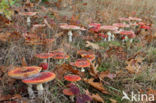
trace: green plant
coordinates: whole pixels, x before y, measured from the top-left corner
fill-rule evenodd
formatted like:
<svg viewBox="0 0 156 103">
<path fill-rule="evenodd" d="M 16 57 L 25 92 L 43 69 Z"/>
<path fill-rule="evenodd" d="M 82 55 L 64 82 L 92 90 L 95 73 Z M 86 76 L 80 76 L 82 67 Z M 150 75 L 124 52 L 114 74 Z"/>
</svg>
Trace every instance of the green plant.
<svg viewBox="0 0 156 103">
<path fill-rule="evenodd" d="M 11 17 L 13 14 L 13 12 L 10 8 L 11 6 L 15 4 L 17 0 L 1 0 L 0 3 L 0 14 L 6 15 L 5 16 L 9 19 L 11 19 Z"/>
</svg>

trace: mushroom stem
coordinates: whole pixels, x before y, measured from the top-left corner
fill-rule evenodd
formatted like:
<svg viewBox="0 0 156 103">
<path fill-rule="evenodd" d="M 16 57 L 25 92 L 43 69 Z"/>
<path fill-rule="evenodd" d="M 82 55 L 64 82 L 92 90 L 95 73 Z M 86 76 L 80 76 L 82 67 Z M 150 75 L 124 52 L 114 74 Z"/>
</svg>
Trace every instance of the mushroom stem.
<svg viewBox="0 0 156 103">
<path fill-rule="evenodd" d="M 112 36 L 112 41 L 114 41 L 115 37 L 113 33 L 112 35 L 111 38 Z"/>
<path fill-rule="evenodd" d="M 69 32 L 68 30 L 69 42 L 72 42 L 72 34 L 73 36 L 71 29 Z"/>
<path fill-rule="evenodd" d="M 47 59 L 45 59 L 44 58 L 43 63 L 47 63 Z"/>
<path fill-rule="evenodd" d="M 107 33 L 108 37 L 108 41 L 111 41 L 111 34 L 112 36 L 111 32 L 109 32 Z"/>
<path fill-rule="evenodd" d="M 43 91 L 44 89 L 42 84 L 38 84 L 37 86 L 38 94 L 39 96 L 43 94 Z"/>
<path fill-rule="evenodd" d="M 29 96 L 29 98 L 34 98 L 35 97 L 32 87 L 31 83 L 30 85 L 29 83 L 27 89 Z"/>
<path fill-rule="evenodd" d="M 81 72 L 85 72 L 85 70 L 82 66 L 81 71 Z"/>
<path fill-rule="evenodd" d="M 27 18 L 27 25 L 29 28 L 31 24 L 31 20 L 29 16 Z"/>
<path fill-rule="evenodd" d="M 130 43 L 134 42 L 133 41 L 132 37 L 130 40 Z"/>
<path fill-rule="evenodd" d="M 74 101 L 74 95 L 69 97 L 73 103 Z"/>
</svg>

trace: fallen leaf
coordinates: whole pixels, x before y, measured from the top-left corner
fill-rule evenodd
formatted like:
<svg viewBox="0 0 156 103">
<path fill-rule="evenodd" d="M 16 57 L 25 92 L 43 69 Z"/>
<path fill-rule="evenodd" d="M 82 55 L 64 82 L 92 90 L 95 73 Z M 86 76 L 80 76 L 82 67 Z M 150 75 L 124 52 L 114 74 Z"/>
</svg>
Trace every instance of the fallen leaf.
<svg viewBox="0 0 156 103">
<path fill-rule="evenodd" d="M 101 72 L 99 75 L 100 80 L 102 80 L 107 77 L 107 78 L 112 79 L 114 79 L 116 76 L 116 74 L 112 74 L 108 71 L 104 71 L 106 72 Z"/>
<path fill-rule="evenodd" d="M 85 78 L 84 77 L 84 81 L 89 84 L 93 87 L 99 90 L 100 91 L 105 94 L 109 94 L 109 92 L 104 88 L 102 83 L 98 82 L 94 82 L 94 78 L 89 79 Z"/>
<path fill-rule="evenodd" d="M 111 103 L 116 103 L 118 102 L 114 99 L 110 98 L 109 101 L 110 99 Z"/>
<path fill-rule="evenodd" d="M 92 99 L 98 102 L 104 103 L 104 101 L 102 97 L 98 94 L 96 93 L 97 94 L 92 94 L 91 97 Z"/>
<path fill-rule="evenodd" d="M 89 41 L 86 41 L 86 47 L 92 47 L 94 49 L 100 49 L 100 46 L 97 44 L 93 43 Z"/>
</svg>

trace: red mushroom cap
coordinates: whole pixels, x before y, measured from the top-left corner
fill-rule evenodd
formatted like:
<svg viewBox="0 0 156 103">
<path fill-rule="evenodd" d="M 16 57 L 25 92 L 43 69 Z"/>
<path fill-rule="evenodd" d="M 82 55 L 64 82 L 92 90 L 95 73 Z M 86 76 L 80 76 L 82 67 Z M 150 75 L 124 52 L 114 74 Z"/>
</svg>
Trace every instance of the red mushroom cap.
<svg viewBox="0 0 156 103">
<path fill-rule="evenodd" d="M 128 18 L 122 17 L 118 19 L 121 21 L 130 21 L 130 19 Z"/>
<path fill-rule="evenodd" d="M 60 27 L 61 29 L 66 30 L 80 30 L 83 29 L 78 26 L 74 25 L 69 25 L 65 23 L 66 24 L 61 24 Z"/>
<path fill-rule="evenodd" d="M 138 25 L 143 26 L 141 25 L 145 25 L 145 23 L 143 22 L 138 22 Z"/>
<path fill-rule="evenodd" d="M 39 64 L 41 65 L 38 66 L 42 67 L 43 70 L 47 70 L 48 68 L 48 63 L 43 63 L 45 62 Z"/>
<path fill-rule="evenodd" d="M 107 35 L 103 33 L 99 33 L 98 35 L 103 38 L 108 38 L 108 35 Z"/>
<path fill-rule="evenodd" d="M 89 67 L 90 65 L 90 61 L 84 58 L 83 59 L 79 59 L 75 61 L 75 66 L 78 67 L 82 68 L 83 67 Z"/>
<path fill-rule="evenodd" d="M 109 26 L 103 25 L 105 26 L 101 26 L 99 31 L 107 30 L 106 31 L 108 30 L 111 31 L 117 30 L 119 28 L 115 26 Z"/>
<path fill-rule="evenodd" d="M 25 16 L 33 16 L 37 14 L 39 12 L 23 12 L 21 13 L 20 14 L 20 15 Z"/>
<path fill-rule="evenodd" d="M 64 79 L 68 81 L 74 82 L 82 80 L 81 79 L 81 77 L 77 75 L 70 75 L 72 74 L 64 76 Z"/>
<path fill-rule="evenodd" d="M 64 89 L 63 92 L 63 94 L 70 96 L 74 95 L 72 91 L 68 88 L 69 89 Z"/>
<path fill-rule="evenodd" d="M 52 58 L 55 59 L 68 59 L 70 57 L 63 52 L 63 51 L 56 50 L 51 52 L 53 54 Z"/>
<path fill-rule="evenodd" d="M 54 79 L 55 79 L 56 75 L 54 73 L 50 72 L 40 72 L 39 74 L 33 77 L 27 78 L 22 80 L 22 82 L 26 83 L 27 84 L 38 84 L 48 82 Z"/>
<path fill-rule="evenodd" d="M 131 33 L 133 34 L 128 35 L 128 38 L 135 38 L 136 37 L 135 33 Z"/>
<path fill-rule="evenodd" d="M 98 23 L 92 23 L 88 25 L 90 29 L 91 28 L 100 27 L 102 25 Z"/>
<path fill-rule="evenodd" d="M 135 21 L 142 21 L 142 19 L 141 18 L 133 17 L 129 17 L 130 20 Z"/>
<path fill-rule="evenodd" d="M 53 54 L 51 53 L 39 53 L 41 54 L 37 54 L 34 56 L 41 59 L 45 59 L 52 58 Z"/>
<path fill-rule="evenodd" d="M 132 31 L 128 31 L 124 30 L 126 31 L 120 31 L 120 34 L 123 35 L 127 35 L 127 36 L 135 33 Z"/>
<path fill-rule="evenodd" d="M 31 77 L 37 74 L 41 71 L 42 68 L 41 67 L 33 66 L 28 66 L 24 67 L 16 67 L 8 72 L 8 75 L 13 78 L 19 79 L 28 78 L 26 77 Z"/>
<path fill-rule="evenodd" d="M 150 30 L 151 28 L 151 27 L 146 25 L 142 25 L 141 28 L 144 29 Z"/>
<path fill-rule="evenodd" d="M 120 28 L 122 28 L 131 27 L 127 24 L 119 23 L 115 23 L 112 25 Z"/>
</svg>

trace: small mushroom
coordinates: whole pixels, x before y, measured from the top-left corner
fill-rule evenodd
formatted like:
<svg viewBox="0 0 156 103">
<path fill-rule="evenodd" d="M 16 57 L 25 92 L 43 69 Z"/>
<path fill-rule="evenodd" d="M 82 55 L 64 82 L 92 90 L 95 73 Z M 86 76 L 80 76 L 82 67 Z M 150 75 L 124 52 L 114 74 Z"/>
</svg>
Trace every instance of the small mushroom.
<svg viewBox="0 0 156 103">
<path fill-rule="evenodd" d="M 68 81 L 73 82 L 80 81 L 81 79 L 81 77 L 77 75 L 70 74 L 65 76 L 64 75 L 64 79 Z"/>
<path fill-rule="evenodd" d="M 64 53 L 64 52 L 59 50 L 56 50 L 51 52 L 53 54 L 52 58 L 54 59 L 58 59 L 60 61 L 57 63 L 61 64 L 63 62 L 61 61 L 69 58 L 69 56 Z"/>
<path fill-rule="evenodd" d="M 39 72 L 37 76 L 36 74 L 36 76 L 24 79 L 21 81 L 27 84 L 37 84 L 38 95 L 40 96 L 44 93 L 43 92 L 44 89 L 42 84 L 53 80 L 54 78 L 55 80 L 56 75 L 54 73 L 50 72 L 40 72 L 40 74 Z"/>
<path fill-rule="evenodd" d="M 65 89 L 63 90 L 63 94 L 64 94 L 70 97 L 71 101 L 74 102 L 74 95 L 70 89 L 68 88 L 69 89 Z"/>
<path fill-rule="evenodd" d="M 77 68 L 81 68 L 81 72 L 85 72 L 85 69 L 83 68 L 91 66 L 90 65 L 90 61 L 88 59 L 84 58 L 81 59 L 79 59 L 74 62 L 74 66 L 79 67 Z"/>
<path fill-rule="evenodd" d="M 33 66 L 29 66 L 27 67 L 17 67 L 13 69 L 8 72 L 8 76 L 9 76 L 16 79 L 24 79 L 29 77 L 33 77 L 34 76 L 40 72 L 42 68 L 41 67 Z M 30 97 L 34 98 L 33 97 L 35 96 L 33 90 L 32 89 L 32 85 L 30 84 L 28 84 L 28 88 L 27 88 L 29 96 Z"/>
<path fill-rule="evenodd" d="M 73 37 L 72 31 L 77 30 L 83 30 L 81 31 L 85 30 L 85 29 L 75 25 L 62 24 L 61 23 L 60 28 L 64 30 L 68 30 L 68 34 L 69 38 L 68 37 L 69 42 L 72 42 L 72 35 Z"/>
<path fill-rule="evenodd" d="M 123 39 L 123 42 L 128 40 L 128 36 L 134 34 L 134 32 L 132 31 L 121 31 L 120 34 L 124 36 L 122 37 L 126 37 Z M 134 40 L 129 40 L 132 41 Z"/>
<path fill-rule="evenodd" d="M 78 54 L 82 55 L 80 56 L 87 59 L 91 61 L 93 61 L 95 58 L 95 54 L 93 52 L 84 50 L 78 50 L 77 53 Z"/>
<path fill-rule="evenodd" d="M 29 28 L 31 24 L 31 17 L 36 15 L 38 13 L 36 12 L 22 12 L 18 14 L 20 14 L 20 15 L 28 17 L 27 18 L 27 24 Z"/>
<path fill-rule="evenodd" d="M 52 58 L 53 54 L 51 53 L 39 53 L 41 54 L 36 54 L 35 57 L 41 59 L 43 59 L 42 63 L 46 63 L 44 64 L 48 63 L 47 60 L 47 59 Z"/>
</svg>

